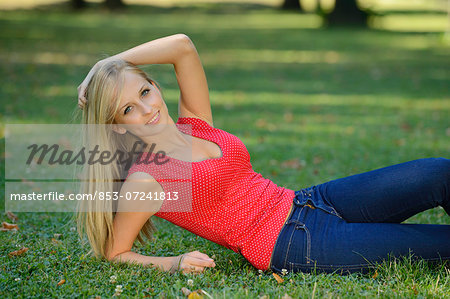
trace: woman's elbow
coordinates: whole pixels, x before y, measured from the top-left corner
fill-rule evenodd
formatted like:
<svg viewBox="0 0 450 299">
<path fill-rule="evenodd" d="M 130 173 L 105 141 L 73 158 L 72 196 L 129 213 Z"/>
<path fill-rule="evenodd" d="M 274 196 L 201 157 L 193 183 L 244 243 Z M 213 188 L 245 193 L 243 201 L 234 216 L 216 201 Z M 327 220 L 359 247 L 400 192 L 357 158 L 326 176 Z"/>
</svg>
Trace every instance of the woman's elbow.
<svg viewBox="0 0 450 299">
<path fill-rule="evenodd" d="M 111 262 L 115 261 L 121 257 L 124 253 L 127 253 L 125 252 L 120 253 L 114 252 L 110 252 L 112 253 L 106 254 L 106 259 Z"/>
<path fill-rule="evenodd" d="M 179 42 L 180 46 L 183 51 L 184 52 L 188 52 L 195 51 L 195 46 L 194 44 L 188 35 L 181 33 L 180 33 L 176 35 Z"/>
</svg>

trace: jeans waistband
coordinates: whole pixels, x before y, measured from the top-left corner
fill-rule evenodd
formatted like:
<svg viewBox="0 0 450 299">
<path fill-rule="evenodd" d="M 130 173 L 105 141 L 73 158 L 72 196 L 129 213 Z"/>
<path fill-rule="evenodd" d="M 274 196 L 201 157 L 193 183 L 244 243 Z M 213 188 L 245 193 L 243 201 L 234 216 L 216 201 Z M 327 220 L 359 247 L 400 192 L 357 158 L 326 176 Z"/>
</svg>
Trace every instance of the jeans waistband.
<svg viewBox="0 0 450 299">
<path fill-rule="evenodd" d="M 295 192 L 295 196 L 293 200 L 294 204 L 301 207 L 306 206 L 313 209 L 317 209 L 316 208 L 328 213 L 342 218 L 330 204 L 326 200 L 321 191 L 319 186 L 313 186 L 311 187 L 302 189 Z"/>
</svg>

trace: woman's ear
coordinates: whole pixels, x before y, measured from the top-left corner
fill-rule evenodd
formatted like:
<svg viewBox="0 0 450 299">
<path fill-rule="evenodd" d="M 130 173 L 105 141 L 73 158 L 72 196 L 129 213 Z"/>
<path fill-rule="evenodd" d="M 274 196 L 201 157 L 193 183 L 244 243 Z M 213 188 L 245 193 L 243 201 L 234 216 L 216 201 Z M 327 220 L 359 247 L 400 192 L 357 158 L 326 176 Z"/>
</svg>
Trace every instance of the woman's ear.
<svg viewBox="0 0 450 299">
<path fill-rule="evenodd" d="M 112 130 L 116 132 L 117 133 L 122 135 L 126 133 L 128 131 L 125 128 L 121 127 L 117 124 L 112 124 Z"/>
</svg>

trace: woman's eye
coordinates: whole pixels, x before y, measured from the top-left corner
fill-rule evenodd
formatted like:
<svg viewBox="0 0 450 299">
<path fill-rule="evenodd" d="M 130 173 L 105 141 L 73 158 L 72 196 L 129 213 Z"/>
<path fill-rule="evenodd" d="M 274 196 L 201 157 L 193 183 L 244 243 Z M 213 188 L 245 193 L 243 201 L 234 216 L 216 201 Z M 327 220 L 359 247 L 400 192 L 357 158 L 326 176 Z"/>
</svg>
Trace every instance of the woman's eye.
<svg viewBox="0 0 450 299">
<path fill-rule="evenodd" d="M 126 108 L 124 111 L 124 114 L 126 114 L 131 110 L 131 106 L 129 106 L 127 107 Z"/>
<path fill-rule="evenodd" d="M 142 91 L 141 96 L 143 96 L 147 95 L 150 90 L 148 89 L 146 89 Z"/>
</svg>

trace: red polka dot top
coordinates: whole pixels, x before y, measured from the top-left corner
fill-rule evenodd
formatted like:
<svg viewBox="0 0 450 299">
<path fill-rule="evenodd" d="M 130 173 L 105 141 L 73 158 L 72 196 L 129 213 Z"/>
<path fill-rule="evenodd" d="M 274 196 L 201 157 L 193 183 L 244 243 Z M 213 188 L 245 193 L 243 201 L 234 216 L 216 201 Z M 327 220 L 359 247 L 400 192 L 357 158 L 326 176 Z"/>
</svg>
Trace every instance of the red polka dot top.
<svg viewBox="0 0 450 299">
<path fill-rule="evenodd" d="M 263 270 L 269 269 L 270 258 L 277 238 L 289 211 L 295 194 L 293 190 L 278 186 L 270 180 L 264 178 L 253 170 L 250 161 L 250 156 L 245 146 L 239 138 L 222 130 L 212 127 L 206 122 L 197 118 L 186 117 L 178 119 L 177 124 L 178 129 L 183 132 L 185 125 L 189 125 L 190 135 L 216 143 L 222 151 L 222 157 L 209 159 L 197 162 L 190 162 L 178 160 L 173 158 L 167 159 L 170 163 L 159 165 L 155 163 L 136 163 L 130 168 L 128 176 L 135 172 L 145 172 L 151 175 L 163 188 L 166 199 L 155 216 L 165 219 L 178 226 L 182 227 L 195 234 L 232 250 L 243 255 L 254 267 Z M 148 153 L 142 153 L 141 162 L 145 157 Z"/>
</svg>

